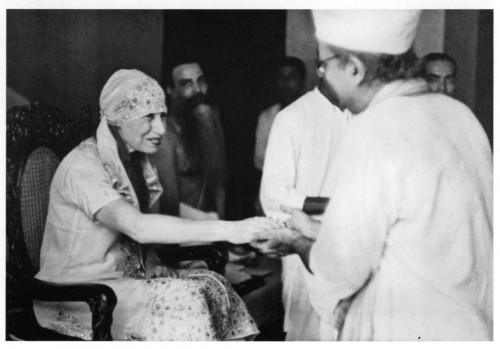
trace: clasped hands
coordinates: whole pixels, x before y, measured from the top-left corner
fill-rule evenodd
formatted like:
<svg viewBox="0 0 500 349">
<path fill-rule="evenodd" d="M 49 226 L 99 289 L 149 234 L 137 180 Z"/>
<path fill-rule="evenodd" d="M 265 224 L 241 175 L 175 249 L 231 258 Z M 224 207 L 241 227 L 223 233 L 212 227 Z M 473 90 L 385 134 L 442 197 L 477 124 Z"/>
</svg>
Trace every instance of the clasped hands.
<svg viewBox="0 0 500 349">
<path fill-rule="evenodd" d="M 286 227 L 280 227 L 273 229 L 255 233 L 253 240 L 250 245 L 265 254 L 279 256 L 283 256 L 296 253 L 296 244 L 300 239 L 305 238 L 312 240 L 316 240 L 318 234 L 321 226 L 321 222 L 307 215 L 301 210 L 285 206 L 281 206 L 281 210 L 287 213 L 291 214 L 291 218 L 286 222 Z"/>
</svg>

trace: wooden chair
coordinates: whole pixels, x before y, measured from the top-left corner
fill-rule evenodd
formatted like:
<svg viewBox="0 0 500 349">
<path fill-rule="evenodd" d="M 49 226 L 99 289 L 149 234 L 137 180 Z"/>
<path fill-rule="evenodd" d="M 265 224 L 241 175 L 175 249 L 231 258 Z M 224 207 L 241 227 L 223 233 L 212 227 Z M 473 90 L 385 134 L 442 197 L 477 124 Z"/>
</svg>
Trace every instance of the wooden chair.
<svg viewBox="0 0 500 349">
<path fill-rule="evenodd" d="M 112 288 L 101 284 L 61 284 L 45 282 L 34 278 L 39 268 L 39 257 L 48 206 L 50 184 L 61 157 L 68 150 L 87 135 L 92 126 L 82 127 L 86 120 L 80 120 L 78 124 L 71 124 L 57 108 L 45 106 L 36 102 L 28 106 L 10 108 L 7 117 L 7 282 L 7 339 L 42 340 L 73 340 L 77 339 L 40 327 L 36 320 L 33 309 L 33 300 L 50 301 L 77 301 L 86 302 L 92 315 L 92 340 L 111 340 L 110 328 L 112 321 L 112 313 L 117 300 Z"/>
<path fill-rule="evenodd" d="M 89 117 L 83 117 L 72 123 L 55 107 L 48 107 L 35 102 L 27 106 L 10 108 L 7 115 L 7 283 L 7 316 L 6 320 L 7 332 L 7 340 L 80 340 L 41 327 L 36 320 L 33 309 L 33 300 L 60 302 L 69 301 L 86 302 L 92 315 L 92 340 L 112 340 L 110 331 L 113 311 L 117 301 L 116 296 L 112 289 L 106 285 L 94 283 L 79 283 L 65 284 L 46 282 L 34 278 L 39 269 L 40 250 L 48 207 L 50 185 L 54 173 L 62 157 L 77 144 L 92 133 L 94 128 Z M 228 253 L 216 246 L 195 246 L 184 248 L 177 248 L 174 257 L 180 260 L 205 260 L 210 269 L 223 274 Z"/>
</svg>

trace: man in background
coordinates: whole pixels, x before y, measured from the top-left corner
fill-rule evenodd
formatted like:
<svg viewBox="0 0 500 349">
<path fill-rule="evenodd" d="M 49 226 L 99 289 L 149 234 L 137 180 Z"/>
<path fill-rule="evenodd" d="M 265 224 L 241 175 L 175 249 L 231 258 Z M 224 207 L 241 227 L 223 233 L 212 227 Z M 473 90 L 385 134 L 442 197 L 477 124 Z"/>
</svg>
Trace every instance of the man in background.
<svg viewBox="0 0 500 349">
<path fill-rule="evenodd" d="M 290 217 L 279 209 L 281 205 L 305 210 L 311 213 L 321 214 L 328 199 L 320 197 L 325 176 L 335 153 L 338 142 L 351 116 L 349 111 L 343 112 L 338 106 L 337 96 L 329 92 L 325 84 L 324 66 L 322 62 L 318 62 L 317 74 L 319 79 L 318 86 L 278 113 L 270 134 L 260 191 L 260 198 L 265 215 L 284 222 Z M 302 340 L 307 341 L 320 340 L 321 320 L 331 323 L 336 321 L 333 313 L 336 304 L 329 305 L 324 302 L 316 302 L 317 297 L 311 302 L 311 294 L 317 295 L 327 291 L 324 286 L 315 282 L 311 275 L 302 264 L 298 256 L 287 256 L 282 258 L 283 270 L 282 274 L 283 288 L 282 298 L 285 310 L 284 329 L 288 341 Z M 333 335 L 323 339 L 335 339 Z M 322 301 L 325 297 L 319 297 Z"/>
<path fill-rule="evenodd" d="M 173 64 L 168 76 L 166 90 L 169 101 L 167 120 L 167 130 L 158 151 L 154 157 L 158 170 L 160 179 L 165 190 L 160 202 L 162 212 L 172 214 L 179 213 L 182 217 L 197 219 L 224 218 L 225 212 L 227 171 L 222 127 L 218 108 L 210 102 L 207 96 L 208 90 L 208 84 L 204 73 L 198 62 L 186 59 Z"/>
<path fill-rule="evenodd" d="M 276 81 L 276 86 L 278 98 L 278 102 L 260 113 L 256 131 L 256 137 L 254 157 L 254 166 L 261 172 L 263 168 L 265 155 L 270 131 L 276 116 L 280 110 L 284 109 L 303 94 L 306 75 L 306 67 L 302 60 L 295 57 L 287 57 L 277 62 L 275 67 Z"/>
<path fill-rule="evenodd" d="M 421 75 L 427 82 L 430 92 L 442 93 L 453 97 L 455 93 L 455 80 L 457 71 L 456 62 L 452 57 L 445 53 L 429 53 L 422 58 L 421 65 Z"/>
</svg>

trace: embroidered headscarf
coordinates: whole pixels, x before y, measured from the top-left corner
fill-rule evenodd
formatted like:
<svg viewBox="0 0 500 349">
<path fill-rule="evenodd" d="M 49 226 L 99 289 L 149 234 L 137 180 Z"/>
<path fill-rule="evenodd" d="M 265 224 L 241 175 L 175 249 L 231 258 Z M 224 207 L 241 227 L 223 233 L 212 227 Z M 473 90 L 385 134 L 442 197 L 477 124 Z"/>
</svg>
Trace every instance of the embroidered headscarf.
<svg viewBox="0 0 500 349">
<path fill-rule="evenodd" d="M 151 113 L 167 113 L 167 108 L 165 102 L 165 95 L 159 84 L 152 78 L 137 70 L 128 70 L 122 69 L 114 73 L 109 79 L 103 88 L 100 97 L 100 101 L 101 117 L 106 119 L 109 124 L 115 125 L 119 125 L 125 122 L 140 118 Z"/>
<path fill-rule="evenodd" d="M 138 199 L 125 169 L 120 159 L 116 142 L 107 124 L 120 125 L 126 122 L 138 119 L 152 113 L 166 113 L 165 95 L 159 84 L 152 78 L 137 70 L 118 70 L 109 79 L 104 86 L 100 97 L 101 121 L 96 132 L 97 148 L 106 169 L 118 191 L 135 206 L 139 208 Z M 158 177 L 156 169 L 152 167 L 149 158 L 145 156 L 142 166 L 144 170 L 144 178 L 150 194 L 149 206 L 151 207 L 161 194 L 162 190 Z"/>
<path fill-rule="evenodd" d="M 144 117 L 149 114 L 166 113 L 165 96 L 159 84 L 152 78 L 137 70 L 119 70 L 112 75 L 104 86 L 100 96 L 101 120 L 96 133 L 97 150 L 102 161 L 104 167 L 112 182 L 113 187 L 118 191 L 123 198 L 139 210 L 141 209 L 137 194 L 124 166 L 119 156 L 117 143 L 107 124 L 119 126 L 124 123 Z M 142 247 L 130 238 L 123 234 L 121 243 L 124 250 L 128 255 L 123 271 L 125 277 L 143 278 L 145 269 Z M 149 195 L 149 208 L 151 208 L 161 195 L 162 189 L 156 169 L 151 165 L 148 156 L 144 156 L 141 165 L 145 182 Z"/>
</svg>

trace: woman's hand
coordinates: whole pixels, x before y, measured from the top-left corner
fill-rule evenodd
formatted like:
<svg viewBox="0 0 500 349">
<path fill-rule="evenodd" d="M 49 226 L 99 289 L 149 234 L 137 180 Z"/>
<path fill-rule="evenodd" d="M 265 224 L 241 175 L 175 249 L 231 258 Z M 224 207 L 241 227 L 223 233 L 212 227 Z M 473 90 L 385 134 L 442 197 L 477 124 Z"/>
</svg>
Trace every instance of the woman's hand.
<svg viewBox="0 0 500 349">
<path fill-rule="evenodd" d="M 247 219 L 241 221 L 233 222 L 236 226 L 233 230 L 229 232 L 228 236 L 227 241 L 236 244 L 242 244 L 249 243 L 254 240 L 255 234 L 265 231 L 275 229 L 280 227 L 279 224 L 268 218 L 260 217 L 255 217 Z"/>
<path fill-rule="evenodd" d="M 163 277 L 177 278 L 178 276 L 177 272 L 175 269 L 167 267 L 167 266 L 160 264 L 148 263 L 150 264 L 146 264 L 145 278 L 148 279 Z"/>
<path fill-rule="evenodd" d="M 251 246 L 257 249 L 262 253 L 283 256 L 296 253 L 294 241 L 304 236 L 297 231 L 289 228 L 279 228 L 276 229 L 258 233 L 254 235 L 254 240 L 251 244 Z"/>
<path fill-rule="evenodd" d="M 287 227 L 294 229 L 298 231 L 303 235 L 315 241 L 320 231 L 321 225 L 321 221 L 315 219 L 298 209 L 282 206 L 281 209 L 285 212 L 291 214 L 291 218 L 287 222 Z"/>
</svg>

